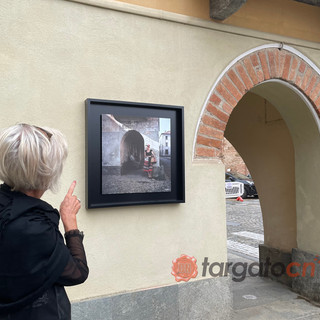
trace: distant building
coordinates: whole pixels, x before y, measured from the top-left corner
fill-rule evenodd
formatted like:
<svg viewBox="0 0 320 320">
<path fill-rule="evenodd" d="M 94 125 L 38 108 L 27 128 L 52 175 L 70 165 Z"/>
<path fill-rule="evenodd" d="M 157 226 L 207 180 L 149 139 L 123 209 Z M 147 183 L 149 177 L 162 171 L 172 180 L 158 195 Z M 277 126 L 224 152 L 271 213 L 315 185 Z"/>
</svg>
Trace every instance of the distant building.
<svg viewBox="0 0 320 320">
<path fill-rule="evenodd" d="M 171 155 L 171 132 L 169 131 L 165 131 L 167 132 L 161 133 L 160 138 L 160 142 L 159 140 L 160 146 L 160 156 L 166 156 L 170 157 Z"/>
<path fill-rule="evenodd" d="M 222 147 L 223 145 L 223 155 L 221 159 L 224 164 L 225 164 L 225 168 L 226 170 L 230 169 L 231 172 L 235 172 L 240 173 L 244 175 L 248 175 L 250 173 L 245 163 L 240 155 L 230 142 L 225 138 L 224 137 Z"/>
</svg>

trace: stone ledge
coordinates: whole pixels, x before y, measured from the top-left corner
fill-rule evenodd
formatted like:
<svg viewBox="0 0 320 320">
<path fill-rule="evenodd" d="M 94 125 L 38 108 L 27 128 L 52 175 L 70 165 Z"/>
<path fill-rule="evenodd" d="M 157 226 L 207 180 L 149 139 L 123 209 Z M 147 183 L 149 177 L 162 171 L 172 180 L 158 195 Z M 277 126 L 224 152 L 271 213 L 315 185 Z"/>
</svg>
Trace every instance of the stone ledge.
<svg viewBox="0 0 320 320">
<path fill-rule="evenodd" d="M 94 320 L 146 320 L 166 319 L 189 320 L 226 320 L 231 318 L 232 310 L 232 302 L 231 281 L 230 277 L 220 277 L 207 279 L 185 283 L 176 284 L 169 286 L 128 293 L 77 302 L 72 304 L 72 320 L 83 320 L 87 319 Z"/>
<path fill-rule="evenodd" d="M 286 267 L 291 263 L 291 252 L 287 252 L 274 248 L 268 246 L 264 244 L 260 244 L 262 245 L 259 245 L 259 262 L 265 264 L 267 261 L 268 258 L 271 265 L 277 264 L 275 263 L 280 263 Z M 285 272 L 284 274 L 280 276 L 276 276 L 271 273 L 271 270 L 269 270 L 268 275 L 269 278 L 276 281 L 284 284 L 290 287 L 292 286 L 292 278 L 290 278 Z M 275 268 L 275 274 L 280 274 L 282 271 L 278 269 L 280 268 Z"/>
<path fill-rule="evenodd" d="M 297 293 L 308 299 L 318 303 L 320 303 L 320 265 L 318 262 L 320 259 L 319 255 L 311 253 L 295 248 L 292 251 L 292 261 L 300 264 L 300 267 L 296 266 L 292 268 L 292 273 L 296 272 L 300 274 L 299 276 L 293 278 L 292 285 L 292 289 Z M 314 273 L 312 277 L 312 266 L 314 266 Z M 306 268 L 304 273 L 304 263 Z"/>
</svg>

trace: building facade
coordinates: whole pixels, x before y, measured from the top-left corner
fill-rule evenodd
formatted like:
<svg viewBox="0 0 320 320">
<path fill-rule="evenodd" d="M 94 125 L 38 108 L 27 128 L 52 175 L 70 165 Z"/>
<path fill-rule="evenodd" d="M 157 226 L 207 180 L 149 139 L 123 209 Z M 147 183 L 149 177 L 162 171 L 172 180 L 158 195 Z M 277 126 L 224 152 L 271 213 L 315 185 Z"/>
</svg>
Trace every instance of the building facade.
<svg viewBox="0 0 320 320">
<path fill-rule="evenodd" d="M 73 306 L 73 320 L 89 319 L 230 319 L 232 311 L 231 279 L 227 276 L 216 277 L 202 276 L 202 263 L 205 256 L 211 262 L 227 262 L 225 192 L 222 140 L 225 136 L 235 147 L 248 166 L 258 188 L 264 219 L 265 243 L 262 252 L 277 252 L 297 262 L 313 259 L 319 253 L 320 223 L 317 194 L 320 169 L 318 164 L 320 156 L 319 111 L 320 105 L 320 7 L 291 0 L 248 0 L 233 14 L 223 21 L 210 19 L 210 0 L 121 0 L 23 0 L 19 1 L 1 0 L 0 19 L 3 27 L 0 38 L 1 56 L 0 102 L 2 114 L 1 127 L 23 122 L 56 128 L 64 132 L 69 143 L 69 155 L 61 181 L 61 191 L 57 194 L 46 193 L 44 199 L 58 208 L 71 181 L 78 180 L 76 194 L 84 200 L 86 187 L 85 166 L 85 100 L 89 98 L 184 106 L 184 133 L 186 200 L 185 204 L 150 205 L 87 210 L 84 205 L 78 214 L 80 227 L 85 233 L 85 244 L 90 272 L 88 280 L 80 286 L 67 288 Z M 120 146 L 113 160 L 107 152 L 101 161 L 107 166 L 121 166 L 132 152 L 141 161 L 141 139 L 138 129 L 125 125 L 131 130 L 125 130 L 112 120 L 119 133 L 116 145 Z M 182 254 L 188 254 L 197 260 L 198 276 L 188 282 L 178 283 L 171 273 L 172 262 Z M 318 302 L 320 294 L 312 279 L 298 277 L 292 280 L 292 289 Z M 138 141 L 130 151 L 127 142 Z M 145 145 L 147 134 L 140 132 Z"/>
<path fill-rule="evenodd" d="M 160 139 L 160 156 L 165 157 L 170 157 L 171 155 L 171 135 L 169 131 L 166 132 L 162 133 L 161 132 Z"/>
<path fill-rule="evenodd" d="M 235 173 L 240 173 L 246 176 L 250 173 L 248 168 L 240 155 L 230 142 L 225 138 L 223 140 L 222 146 L 223 150 L 222 157 L 221 159 L 225 166 L 226 171 L 237 172 Z"/>
</svg>

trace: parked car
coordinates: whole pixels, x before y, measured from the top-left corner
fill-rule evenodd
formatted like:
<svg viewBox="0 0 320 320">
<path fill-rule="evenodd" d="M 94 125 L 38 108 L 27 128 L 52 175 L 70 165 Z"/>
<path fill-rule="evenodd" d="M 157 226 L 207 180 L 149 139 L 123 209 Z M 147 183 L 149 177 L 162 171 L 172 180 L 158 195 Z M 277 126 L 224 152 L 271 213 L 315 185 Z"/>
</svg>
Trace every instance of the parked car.
<svg viewBox="0 0 320 320">
<path fill-rule="evenodd" d="M 247 198 L 249 196 L 258 196 L 256 188 L 252 179 L 251 179 L 247 176 L 244 175 L 240 173 L 236 173 L 226 172 L 225 175 L 225 182 L 242 182 L 244 185 L 244 192 L 241 197 L 243 198 Z"/>
</svg>

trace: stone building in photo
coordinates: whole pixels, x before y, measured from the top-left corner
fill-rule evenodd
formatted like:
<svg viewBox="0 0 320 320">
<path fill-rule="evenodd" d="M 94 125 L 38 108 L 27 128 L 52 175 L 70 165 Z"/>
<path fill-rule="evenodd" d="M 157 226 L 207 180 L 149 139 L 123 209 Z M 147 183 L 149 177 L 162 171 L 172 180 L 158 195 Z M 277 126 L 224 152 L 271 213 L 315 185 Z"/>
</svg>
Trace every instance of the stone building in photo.
<svg viewBox="0 0 320 320">
<path fill-rule="evenodd" d="M 102 117 L 102 168 L 104 173 L 111 174 L 117 174 L 122 175 L 127 173 L 131 170 L 142 168 L 144 161 L 144 151 L 148 143 L 154 152 L 157 158 L 159 154 L 159 118 L 126 117 L 114 116 L 110 114 L 104 114 Z"/>
<path fill-rule="evenodd" d="M 171 155 L 171 135 L 170 131 L 166 131 L 166 132 L 160 134 L 160 156 L 165 157 L 170 157 Z"/>
</svg>

